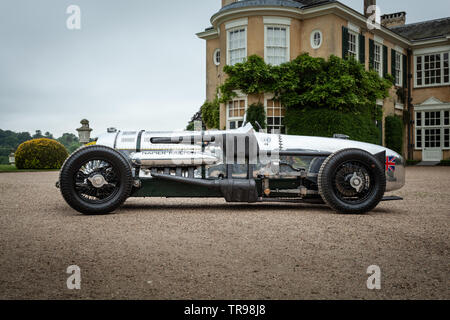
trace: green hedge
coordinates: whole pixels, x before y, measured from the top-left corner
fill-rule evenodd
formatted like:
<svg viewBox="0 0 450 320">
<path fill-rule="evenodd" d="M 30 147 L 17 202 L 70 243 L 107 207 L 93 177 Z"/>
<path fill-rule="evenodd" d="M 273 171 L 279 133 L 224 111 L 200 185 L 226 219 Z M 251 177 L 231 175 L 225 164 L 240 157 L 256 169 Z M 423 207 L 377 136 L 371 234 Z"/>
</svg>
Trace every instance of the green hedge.
<svg viewBox="0 0 450 320">
<path fill-rule="evenodd" d="M 406 160 L 406 165 L 409 166 L 414 166 L 421 162 L 420 160 Z"/>
<path fill-rule="evenodd" d="M 18 148 L 15 154 L 15 164 L 18 169 L 60 169 L 65 160 L 68 156 L 68 153 L 65 147 L 60 143 L 55 140 L 43 138 L 41 139 L 35 139 L 22 143 Z"/>
<path fill-rule="evenodd" d="M 262 129 L 266 129 L 266 115 L 264 107 L 264 105 L 260 103 L 255 103 L 257 104 L 252 104 L 248 107 L 247 112 L 247 119 L 246 117 L 247 122 L 251 123 L 255 130 L 258 130 L 258 127 L 256 123 L 257 122 L 259 123 Z"/>
<path fill-rule="evenodd" d="M 385 120 L 385 137 L 386 147 L 397 152 L 401 154 L 403 150 L 403 135 L 404 131 L 403 122 L 402 118 L 398 116 L 387 116 Z"/>
<path fill-rule="evenodd" d="M 307 109 L 300 109 L 293 107 L 287 109 L 285 120 L 286 126 L 290 135 L 303 135 L 312 136 L 331 137 L 335 134 L 344 134 L 349 136 L 353 140 L 377 144 L 380 139 L 380 132 L 370 114 L 359 114 L 345 113 L 335 110 L 305 108 Z"/>
<path fill-rule="evenodd" d="M 442 166 L 450 166 L 450 160 L 442 160 L 439 165 Z"/>
</svg>

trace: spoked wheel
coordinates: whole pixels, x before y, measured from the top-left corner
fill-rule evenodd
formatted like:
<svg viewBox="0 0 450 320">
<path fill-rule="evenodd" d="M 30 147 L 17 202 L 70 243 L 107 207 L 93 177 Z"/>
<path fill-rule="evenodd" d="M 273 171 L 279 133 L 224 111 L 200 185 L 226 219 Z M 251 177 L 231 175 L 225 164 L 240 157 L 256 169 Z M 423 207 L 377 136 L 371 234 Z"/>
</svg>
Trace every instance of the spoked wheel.
<svg viewBox="0 0 450 320">
<path fill-rule="evenodd" d="M 76 174 L 75 181 L 75 189 L 79 197 L 88 202 L 95 203 L 101 203 L 106 202 L 113 197 L 119 191 L 120 185 L 120 178 L 117 174 L 117 169 L 107 161 L 98 159 L 94 160 L 91 160 L 81 166 Z"/>
<path fill-rule="evenodd" d="M 332 208 L 341 213 L 351 213 L 356 214 L 365 213 L 375 208 L 382 199 L 386 188 L 386 178 L 384 168 L 374 156 L 365 151 L 357 149 L 347 149 L 338 152 L 332 155 L 324 161 L 318 175 L 318 182 L 319 192 L 325 202 Z"/>
<path fill-rule="evenodd" d="M 115 210 L 127 199 L 131 192 L 132 186 L 132 174 L 130 165 L 124 157 L 118 152 L 110 148 L 102 146 L 94 146 L 80 149 L 71 156 L 64 164 L 60 174 L 60 186 L 61 192 L 64 198 L 71 207 L 80 212 L 86 214 L 102 214 L 109 213 Z"/>
</svg>

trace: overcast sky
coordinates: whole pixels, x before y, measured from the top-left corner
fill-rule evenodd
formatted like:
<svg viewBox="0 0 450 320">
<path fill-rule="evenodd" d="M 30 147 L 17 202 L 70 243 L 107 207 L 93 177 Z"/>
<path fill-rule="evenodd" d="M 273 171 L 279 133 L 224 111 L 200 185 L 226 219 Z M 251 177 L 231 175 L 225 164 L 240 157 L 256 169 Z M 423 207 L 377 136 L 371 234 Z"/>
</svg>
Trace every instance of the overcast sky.
<svg viewBox="0 0 450 320">
<path fill-rule="evenodd" d="M 49 131 L 58 136 L 65 132 L 74 132 L 82 118 L 90 119 L 94 137 L 112 126 L 122 129 L 170 130 L 183 128 L 205 99 L 205 42 L 194 35 L 209 25 L 209 18 L 220 8 L 221 0 L 69 0 L 0 0 L 0 129 L 33 132 L 37 129 Z M 407 23 L 439 18 L 448 16 L 450 5 L 448 0 L 378 0 L 382 14 L 407 10 Z M 81 30 L 68 30 L 66 26 L 66 8 L 73 3 L 81 8 Z M 363 0 L 342 0 L 341 2 L 362 12 Z"/>
</svg>

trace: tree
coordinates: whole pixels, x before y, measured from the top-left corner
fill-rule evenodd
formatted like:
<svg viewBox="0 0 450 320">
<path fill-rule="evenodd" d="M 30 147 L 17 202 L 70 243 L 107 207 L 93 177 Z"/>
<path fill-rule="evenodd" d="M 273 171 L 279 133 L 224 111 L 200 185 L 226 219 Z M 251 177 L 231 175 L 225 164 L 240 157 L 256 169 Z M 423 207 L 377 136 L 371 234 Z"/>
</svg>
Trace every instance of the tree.
<svg viewBox="0 0 450 320">
<path fill-rule="evenodd" d="M 49 131 L 45 132 L 44 137 L 48 139 L 54 139 L 53 135 L 49 132 L 47 132 Z"/>
<path fill-rule="evenodd" d="M 32 139 L 30 133 L 28 132 L 21 132 L 17 134 L 18 144 L 19 145 L 24 142 Z"/>
<path fill-rule="evenodd" d="M 37 139 L 44 138 L 43 134 L 42 136 L 42 131 L 40 130 L 36 130 L 34 135 L 32 137 L 33 139 Z"/>
<path fill-rule="evenodd" d="M 64 133 L 61 137 L 57 139 L 58 141 L 59 142 L 65 146 L 69 153 L 71 153 L 73 152 L 81 146 L 81 145 L 77 136 L 71 133 Z"/>
<path fill-rule="evenodd" d="M 26 141 L 31 140 L 31 135 L 27 132 L 16 133 L 8 130 L 4 131 L 0 129 L 0 164 L 9 164 L 9 154 L 15 151 L 20 144 Z"/>
<path fill-rule="evenodd" d="M 27 132 L 21 132 L 17 133 L 12 131 L 7 130 L 5 131 L 0 129 L 0 164 L 9 164 L 9 155 L 11 152 L 15 152 L 19 145 L 20 145 L 24 142 L 34 139 L 46 138 L 55 140 L 53 136 L 48 130 L 43 136 L 41 130 L 36 130 L 35 134 L 32 136 Z M 69 153 L 71 153 L 80 147 L 81 145 L 78 138 L 75 134 L 71 133 L 64 133 L 61 137 L 56 140 L 65 146 Z"/>
<path fill-rule="evenodd" d="M 79 141 L 78 137 L 74 134 L 70 133 L 63 133 L 63 135 L 59 138 L 57 140 L 64 145 L 69 145 L 75 142 L 79 142 Z"/>
<path fill-rule="evenodd" d="M 186 129 L 188 131 L 193 131 L 195 128 L 195 121 L 202 121 L 201 109 L 195 113 L 192 117 Z"/>
</svg>

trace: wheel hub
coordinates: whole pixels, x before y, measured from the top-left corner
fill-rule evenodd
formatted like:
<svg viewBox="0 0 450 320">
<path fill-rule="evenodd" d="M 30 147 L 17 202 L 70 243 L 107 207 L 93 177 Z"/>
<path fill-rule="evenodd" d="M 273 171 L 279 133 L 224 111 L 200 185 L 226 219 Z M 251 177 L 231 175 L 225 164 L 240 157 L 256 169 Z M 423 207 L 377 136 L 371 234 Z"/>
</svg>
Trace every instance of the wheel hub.
<svg viewBox="0 0 450 320">
<path fill-rule="evenodd" d="M 87 179 L 91 182 L 92 186 L 98 189 L 99 189 L 108 184 L 108 183 L 104 177 L 100 174 L 95 174 L 95 175 Z"/>
<path fill-rule="evenodd" d="M 358 175 L 355 171 L 354 173 L 350 180 L 350 185 L 359 193 L 362 189 L 364 186 L 363 179 L 360 177 Z"/>
<path fill-rule="evenodd" d="M 335 185 L 338 191 L 345 197 L 359 197 L 368 186 L 368 182 L 366 172 L 364 168 L 356 164 L 351 163 L 347 163 L 338 170 L 336 174 L 336 180 Z"/>
</svg>

